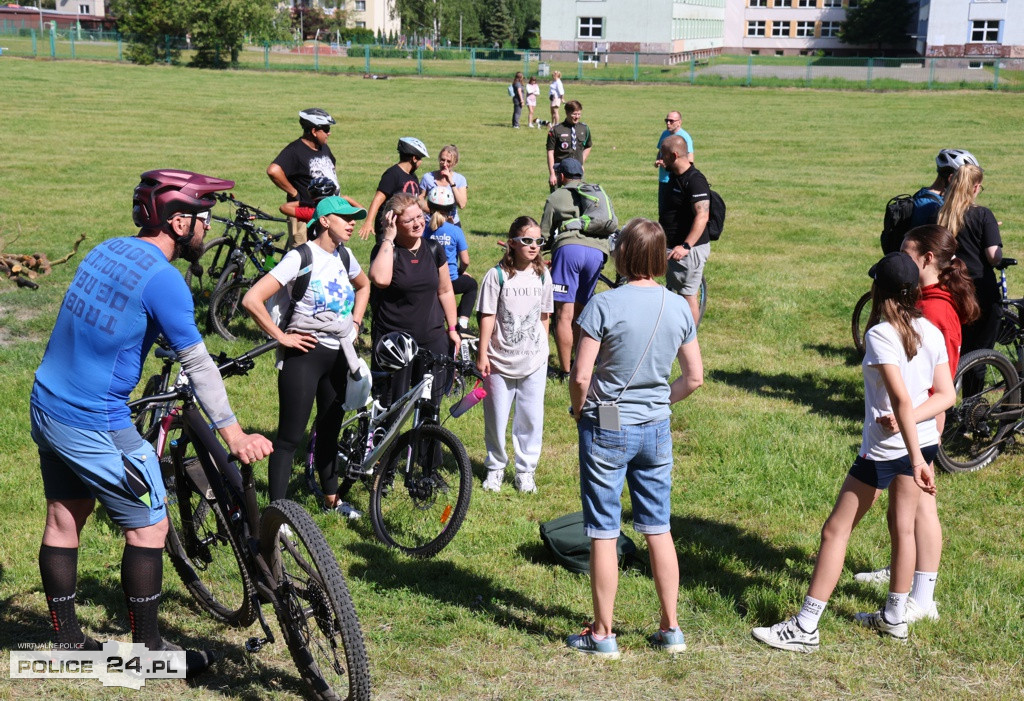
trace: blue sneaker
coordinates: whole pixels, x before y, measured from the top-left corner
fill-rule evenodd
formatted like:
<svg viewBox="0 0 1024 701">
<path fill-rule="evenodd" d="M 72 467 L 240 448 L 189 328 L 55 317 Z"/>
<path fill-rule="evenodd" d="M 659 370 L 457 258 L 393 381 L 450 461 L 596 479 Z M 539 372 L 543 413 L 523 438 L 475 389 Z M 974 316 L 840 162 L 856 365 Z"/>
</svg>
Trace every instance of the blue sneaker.
<svg viewBox="0 0 1024 701">
<path fill-rule="evenodd" d="M 582 653 L 589 654 L 602 659 L 619 659 L 620 655 L 614 633 L 599 641 L 594 639 L 590 625 L 588 625 L 579 634 L 569 636 L 566 641 L 567 646 Z"/>
<path fill-rule="evenodd" d="M 686 650 L 686 645 L 683 633 L 677 626 L 667 631 L 658 630 L 647 638 L 652 646 L 669 653 L 680 653 Z"/>
</svg>

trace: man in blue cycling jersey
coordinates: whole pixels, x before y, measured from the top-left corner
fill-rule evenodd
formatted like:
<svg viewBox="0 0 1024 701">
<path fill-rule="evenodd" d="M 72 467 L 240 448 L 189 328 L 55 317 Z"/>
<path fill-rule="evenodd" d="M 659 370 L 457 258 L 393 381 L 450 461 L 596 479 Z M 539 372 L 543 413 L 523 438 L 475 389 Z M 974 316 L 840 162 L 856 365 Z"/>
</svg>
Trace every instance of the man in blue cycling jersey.
<svg viewBox="0 0 1024 701">
<path fill-rule="evenodd" d="M 98 499 L 113 522 L 122 528 L 126 540 L 120 572 L 134 642 L 145 644 L 151 651 L 182 650 L 161 638 L 157 615 L 162 583 L 162 551 L 168 528 L 163 484 L 157 455 L 134 428 L 126 402 L 141 376 L 143 363 L 156 336 L 162 334 L 176 353 L 202 406 L 233 454 L 246 463 L 264 458 L 273 449 L 265 436 L 244 433 L 232 413 L 221 377 L 196 327 L 190 290 L 170 261 L 178 257 L 193 261 L 200 255 L 216 192 L 232 188 L 233 182 L 185 171 L 167 169 L 145 172 L 133 196 L 133 220 L 141 228 L 136 237 L 107 239 L 92 249 L 79 266 L 59 310 L 55 326 L 35 378 L 30 401 L 32 436 L 38 447 L 48 512 L 38 561 L 56 643 L 65 648 L 100 650 L 100 643 L 82 633 L 75 610 L 79 535 Z M 210 651 L 186 651 L 186 673 L 189 678 L 206 669 L 214 658 Z"/>
</svg>

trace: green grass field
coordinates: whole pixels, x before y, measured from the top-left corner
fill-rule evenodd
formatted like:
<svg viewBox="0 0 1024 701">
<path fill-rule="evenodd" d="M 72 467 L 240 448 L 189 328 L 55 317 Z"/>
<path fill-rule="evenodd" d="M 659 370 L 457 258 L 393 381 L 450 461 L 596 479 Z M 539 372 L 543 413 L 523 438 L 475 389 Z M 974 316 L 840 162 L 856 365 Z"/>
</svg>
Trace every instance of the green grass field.
<svg viewBox="0 0 1024 701">
<path fill-rule="evenodd" d="M 562 644 L 590 615 L 590 580 L 554 567 L 539 540 L 538 523 L 579 509 L 576 443 L 564 385 L 548 383 L 546 440 L 535 495 L 475 490 L 466 523 L 451 545 L 432 561 L 413 561 L 379 545 L 367 520 L 350 524 L 316 514 L 348 579 L 368 644 L 375 694 L 381 699 L 900 698 L 1020 698 L 1024 692 L 1024 482 L 1021 455 L 1010 453 L 979 473 L 939 477 L 945 549 L 937 596 L 942 621 L 917 624 L 907 645 L 888 642 L 854 625 L 853 613 L 877 608 L 885 592 L 853 583 L 852 573 L 888 561 L 884 498 L 853 535 L 845 572 L 822 623 L 822 651 L 807 657 L 768 650 L 751 640 L 748 630 L 796 612 L 809 580 L 820 528 L 859 443 L 863 400 L 860 374 L 848 331 L 854 301 L 867 289 L 886 200 L 931 182 L 935 152 L 942 147 L 968 147 L 987 169 L 983 203 L 1002 221 L 1007 255 L 1024 254 L 1024 174 L 1019 166 L 1024 96 L 983 92 L 881 94 L 798 90 L 572 84 L 567 97 L 581 100 L 595 139 L 586 177 L 611 193 L 620 219 L 656 215 L 654 149 L 666 110 L 679 109 L 695 142 L 697 164 L 730 206 L 726 229 L 707 266 L 710 300 L 700 335 L 706 370 L 706 386 L 673 410 L 676 466 L 672 523 L 681 565 L 680 617 L 690 650 L 672 660 L 645 647 L 644 637 L 659 621 L 653 584 L 644 564 L 622 575 L 615 617 L 623 659 L 614 664 L 579 658 Z M 282 146 L 298 136 L 297 110 L 319 104 L 339 120 L 330 137 L 344 192 L 368 204 L 381 171 L 394 162 L 396 139 L 409 133 L 426 141 L 432 155 L 445 143 L 457 143 L 471 191 L 463 219 L 477 276 L 500 257 L 494 242 L 518 214 L 539 216 L 547 193 L 543 131 L 508 128 L 511 107 L 503 86 L 463 79 L 364 80 L 341 75 L 283 74 L 4 59 L 0 63 L 0 231 L 5 251 L 63 256 L 81 232 L 88 236 L 78 257 L 42 279 L 36 292 L 0 282 L 0 569 L 0 647 L 47 640 L 49 628 L 35 560 L 45 508 L 27 410 L 31 381 L 80 253 L 106 237 L 132 234 L 130 196 L 140 172 L 159 166 L 191 169 L 237 180 L 236 196 L 270 210 L 282 199 L 263 172 Z M 302 685 L 283 643 L 250 657 L 240 646 L 254 631 L 223 629 L 201 616 L 168 565 L 161 622 L 169 640 L 222 649 L 227 659 L 195 685 L 155 680 L 132 698 L 295 698 Z M 96 637 L 128 638 L 118 572 L 122 540 L 108 520 L 94 517 L 84 531 L 79 573 L 79 612 L 84 626 Z M 246 380 L 229 381 L 229 393 L 245 427 L 272 435 L 276 420 L 275 375 L 265 362 Z M 131 693 L 90 683 L 5 681 L 0 698 L 122 699 Z M 464 439 L 479 480 L 484 456 L 481 413 L 476 411 L 448 424 Z M 296 473 L 293 496 L 313 509 Z M 353 252 L 365 266 L 370 246 L 356 241 Z M 1022 293 L 1021 273 L 1013 270 L 1010 292 Z M 211 350 L 242 351 L 213 337 Z M 368 493 L 356 487 L 354 501 L 365 507 Z"/>
</svg>

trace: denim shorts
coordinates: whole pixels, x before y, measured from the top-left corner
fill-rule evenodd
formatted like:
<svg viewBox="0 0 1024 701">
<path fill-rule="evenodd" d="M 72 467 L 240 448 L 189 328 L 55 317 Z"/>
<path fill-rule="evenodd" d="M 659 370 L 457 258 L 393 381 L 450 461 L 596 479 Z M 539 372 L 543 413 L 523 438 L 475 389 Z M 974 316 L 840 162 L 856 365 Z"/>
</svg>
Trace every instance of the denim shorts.
<svg viewBox="0 0 1024 701">
<path fill-rule="evenodd" d="M 693 247 L 687 256 L 680 261 L 669 258 L 666 275 L 666 288 L 681 295 L 693 296 L 698 294 L 704 267 L 710 253 L 710 244 L 702 244 Z"/>
<path fill-rule="evenodd" d="M 165 493 L 159 461 L 153 447 L 142 439 L 134 428 L 111 431 L 96 431 L 69 426 L 54 419 L 32 404 L 30 409 L 33 440 L 37 443 L 45 496 L 49 500 L 97 499 L 104 506 L 112 521 L 123 528 L 141 528 L 159 523 L 166 516 Z"/>
<path fill-rule="evenodd" d="M 887 488 L 895 477 L 900 475 L 913 476 L 913 471 L 909 454 L 896 459 L 885 461 L 877 461 L 860 456 L 856 458 L 848 474 L 862 482 L 877 489 L 883 490 Z M 931 463 L 935 460 L 938 450 L 938 445 L 921 447 L 921 452 L 926 462 Z"/>
<path fill-rule="evenodd" d="M 605 262 L 605 255 L 600 249 L 580 244 L 566 243 L 556 249 L 553 253 L 550 272 L 553 286 L 553 301 L 561 303 L 571 303 L 584 307 L 593 295 Z"/>
<path fill-rule="evenodd" d="M 621 498 L 624 482 L 628 482 L 632 505 L 634 530 L 642 534 L 656 535 L 670 531 L 672 451 L 671 429 L 669 419 L 622 427 L 618 431 L 599 428 L 595 422 L 583 416 L 578 426 L 581 491 L 586 536 L 605 540 L 617 538 L 620 532 L 621 514 Z"/>
</svg>

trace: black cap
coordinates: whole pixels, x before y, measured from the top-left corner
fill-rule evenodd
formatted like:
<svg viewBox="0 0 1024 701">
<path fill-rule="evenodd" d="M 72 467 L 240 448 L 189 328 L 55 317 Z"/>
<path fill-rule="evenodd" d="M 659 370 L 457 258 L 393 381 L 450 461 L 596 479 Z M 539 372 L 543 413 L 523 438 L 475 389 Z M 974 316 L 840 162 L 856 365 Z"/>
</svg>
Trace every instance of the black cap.
<svg viewBox="0 0 1024 701">
<path fill-rule="evenodd" d="M 555 166 L 554 170 L 570 178 L 581 178 L 583 175 L 583 166 L 577 159 L 569 157 L 564 159 Z"/>
<path fill-rule="evenodd" d="M 878 287 L 892 294 L 914 289 L 918 286 L 920 272 L 918 266 L 909 255 L 903 252 L 897 251 L 886 255 L 869 269 L 868 273 Z"/>
</svg>

